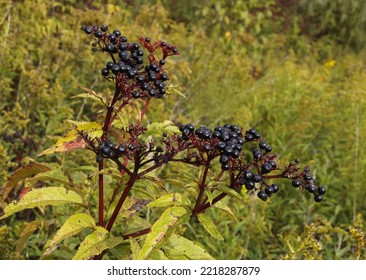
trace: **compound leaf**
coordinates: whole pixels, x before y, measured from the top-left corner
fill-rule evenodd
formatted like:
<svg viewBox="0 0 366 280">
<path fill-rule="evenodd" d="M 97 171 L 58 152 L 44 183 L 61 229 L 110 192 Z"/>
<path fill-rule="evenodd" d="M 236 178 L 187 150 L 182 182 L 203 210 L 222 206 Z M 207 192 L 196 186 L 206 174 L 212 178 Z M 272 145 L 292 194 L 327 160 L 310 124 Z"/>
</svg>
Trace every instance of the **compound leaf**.
<svg viewBox="0 0 366 280">
<path fill-rule="evenodd" d="M 158 220 L 153 225 L 150 232 L 147 236 L 144 244 L 137 258 L 141 260 L 147 259 L 157 250 L 161 248 L 161 247 L 174 231 L 175 228 L 182 223 L 188 220 L 187 211 L 182 207 L 178 206 L 174 206 L 165 210 Z"/>
<path fill-rule="evenodd" d="M 45 251 L 43 255 L 46 255 L 52 252 L 56 245 L 60 243 L 63 240 L 67 238 L 77 234 L 87 228 L 92 228 L 92 229 L 96 227 L 96 224 L 93 218 L 89 215 L 82 213 L 77 213 L 68 218 L 62 226 L 57 232 L 53 239 L 48 242 L 47 243 L 45 247 Z"/>
<path fill-rule="evenodd" d="M 83 204 L 82 199 L 76 192 L 60 187 L 44 187 L 46 188 L 33 189 L 25 194 L 18 202 L 13 202 L 6 206 L 4 210 L 4 214 L 0 217 L 0 221 L 1 220 L 17 212 L 27 209 L 31 208 L 44 206 L 51 205 L 55 206 L 64 204 L 69 203 Z"/>
<path fill-rule="evenodd" d="M 210 235 L 216 239 L 220 240 L 224 240 L 223 238 L 217 229 L 216 225 L 214 223 L 210 217 L 206 214 L 202 213 L 200 214 L 198 214 L 198 219 L 201 224 L 204 228 Z"/>
<path fill-rule="evenodd" d="M 102 227 L 97 226 L 94 232 L 87 236 L 81 243 L 76 253 L 73 258 L 73 260 L 84 260 L 92 258 L 94 256 L 98 255 L 107 249 L 110 249 L 124 242 L 123 237 L 110 237 L 108 230 Z"/>
</svg>

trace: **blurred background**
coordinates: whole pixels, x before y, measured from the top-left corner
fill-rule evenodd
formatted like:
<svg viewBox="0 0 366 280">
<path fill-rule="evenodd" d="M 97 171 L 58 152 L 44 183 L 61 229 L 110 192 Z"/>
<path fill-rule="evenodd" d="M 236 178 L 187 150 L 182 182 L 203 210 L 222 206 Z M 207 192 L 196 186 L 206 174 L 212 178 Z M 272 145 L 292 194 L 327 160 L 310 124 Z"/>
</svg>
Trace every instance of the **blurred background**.
<svg viewBox="0 0 366 280">
<path fill-rule="evenodd" d="M 97 1 L 75 1 L 16 0 L 0 2 L 0 186 L 4 186 L 11 173 L 52 144 L 70 129 L 67 119 L 83 121 L 96 119 L 97 111 L 90 102 L 71 98 L 83 92 L 82 86 L 107 93 L 113 90 L 112 84 L 105 81 L 100 74 L 105 62 L 105 57 L 91 53 L 90 39 L 80 29 L 81 25 L 108 24 L 111 29 L 119 29 L 131 42 L 147 35 L 154 40 L 166 40 L 175 45 L 181 54 L 169 60 L 167 70 L 170 74 L 170 83 L 186 96 L 174 95 L 156 101 L 147 114 L 148 122 L 168 120 L 212 127 L 219 124 L 235 123 L 246 129 L 254 126 L 273 147 L 283 165 L 299 157 L 302 165 L 309 165 L 317 180 L 327 187 L 327 193 L 322 203 L 315 203 L 311 196 L 293 189 L 290 182 L 284 182 L 279 193 L 266 203 L 253 198 L 245 206 L 236 202 L 232 204 L 238 223 L 221 213 L 212 212 L 212 216 L 225 240 L 219 241 L 212 238 L 200 228 L 192 225 L 186 230 L 185 235 L 199 242 L 217 259 L 365 259 L 366 177 L 366 60 L 365 54 L 366 32 L 366 0 L 225 0 Z M 15 246 L 25 224 L 31 220 L 31 216 L 20 216 L 11 226 L 0 222 L 0 259 L 35 258 L 41 254 L 47 235 L 55 232 L 48 229 L 30 238 L 27 246 Z M 67 154 L 35 159 L 40 161 L 59 162 L 70 168 L 93 161 L 93 157 L 79 150 Z"/>
</svg>

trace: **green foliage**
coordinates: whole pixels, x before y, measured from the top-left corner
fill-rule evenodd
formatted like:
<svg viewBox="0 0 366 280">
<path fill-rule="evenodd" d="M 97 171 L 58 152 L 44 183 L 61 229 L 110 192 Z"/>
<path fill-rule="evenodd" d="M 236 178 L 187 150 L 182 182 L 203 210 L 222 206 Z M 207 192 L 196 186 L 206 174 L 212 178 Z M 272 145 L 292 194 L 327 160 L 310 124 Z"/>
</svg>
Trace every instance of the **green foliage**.
<svg viewBox="0 0 366 280">
<path fill-rule="evenodd" d="M 53 2 L 39 1 L 3 2 L 0 7 L 0 47 L 0 110 L 0 185 L 4 187 L 1 194 L 0 210 L 5 209 L 0 223 L 0 259 L 28 259 L 32 258 L 89 259 L 99 255 L 108 259 L 365 259 L 365 192 L 366 163 L 364 154 L 366 150 L 365 62 L 362 51 L 365 41 L 365 20 L 366 6 L 364 1 L 295 1 L 287 6 L 279 3 L 289 1 L 158 1 L 152 5 L 150 1 L 136 1 L 128 7 L 123 1 L 110 1 L 105 5 L 69 1 Z M 210 201 L 221 192 L 228 193 L 227 197 L 194 219 L 187 220 L 198 192 L 197 187 L 202 171 L 182 164 L 170 164 L 138 180 L 120 211 L 113 230 L 109 232 L 96 224 L 98 198 L 95 184 L 102 173 L 105 179 L 106 219 L 110 219 L 128 178 L 112 165 L 107 165 L 100 173 L 95 166 L 95 156 L 90 152 L 73 148 L 84 148 L 85 144 L 76 131 L 81 130 L 101 136 L 101 109 L 111 101 L 112 92 L 99 74 L 103 61 L 98 55 L 92 55 L 85 39 L 79 31 L 81 24 L 95 24 L 121 26 L 126 37 L 137 39 L 136 34 L 157 39 L 168 39 L 178 46 L 182 55 L 173 59 L 167 68 L 172 86 L 165 101 L 153 100 L 154 109 L 147 110 L 148 137 L 143 141 L 158 140 L 162 132 L 172 135 L 177 129 L 172 124 L 191 120 L 211 126 L 226 122 L 234 122 L 243 127 L 255 126 L 278 151 L 283 164 L 299 156 L 305 165 L 316 166 L 316 179 L 329 187 L 325 202 L 318 206 L 307 196 L 300 195 L 287 183 L 281 184 L 277 197 L 265 204 L 244 192 L 234 191 L 210 178 L 205 193 Z M 124 138 L 117 131 L 135 121 L 138 108 L 129 108 L 115 119 L 113 138 Z M 130 234 L 150 228 L 148 235 L 135 237 Z M 43 156 L 37 160 L 56 164 L 37 163 L 33 159 L 36 155 Z M 5 140 L 4 135 L 13 137 L 11 141 Z"/>
</svg>

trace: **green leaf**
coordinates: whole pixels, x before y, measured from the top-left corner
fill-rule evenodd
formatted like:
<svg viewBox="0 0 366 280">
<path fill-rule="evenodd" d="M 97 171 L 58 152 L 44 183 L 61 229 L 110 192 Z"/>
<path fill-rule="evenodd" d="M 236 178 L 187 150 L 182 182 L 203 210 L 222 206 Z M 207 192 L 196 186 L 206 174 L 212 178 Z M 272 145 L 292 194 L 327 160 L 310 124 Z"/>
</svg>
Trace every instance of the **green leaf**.
<svg viewBox="0 0 366 280">
<path fill-rule="evenodd" d="M 180 133 L 180 132 L 177 126 L 172 122 L 168 120 L 163 121 L 165 122 L 159 122 L 161 123 L 155 122 L 151 123 L 148 128 L 145 134 L 144 133 L 144 138 L 145 138 L 151 135 L 160 136 L 164 133 L 171 134 L 176 133 Z"/>
<path fill-rule="evenodd" d="M 213 260 L 214 258 L 205 250 L 190 240 L 183 237 L 184 236 L 173 234 L 166 243 L 163 248 L 164 253 L 171 259 L 176 260 Z"/>
<path fill-rule="evenodd" d="M 83 204 L 82 199 L 77 193 L 71 190 L 66 190 L 65 188 L 57 187 L 44 187 L 46 188 L 34 189 L 28 192 L 17 202 L 13 202 L 5 207 L 4 214 L 0 217 L 0 221 L 1 220 L 13 214 L 22 210 L 31 208 L 44 206 L 51 205 L 55 206 L 64 204 L 69 203 Z"/>
<path fill-rule="evenodd" d="M 181 197 L 182 196 L 178 193 L 171 193 L 164 195 L 146 205 L 149 207 L 166 207 L 176 205 L 180 205 L 182 200 Z"/>
<path fill-rule="evenodd" d="M 218 190 L 224 193 L 227 193 L 228 195 L 233 197 L 239 200 L 239 201 L 243 203 L 247 203 L 243 197 L 238 193 L 234 190 L 230 188 L 226 187 L 222 185 L 217 185 L 219 186 L 215 186 L 214 189 Z"/>
<path fill-rule="evenodd" d="M 63 225 L 57 232 L 53 239 L 46 243 L 44 255 L 50 254 L 57 244 L 58 244 L 63 240 L 67 238 L 77 234 L 87 228 L 92 228 L 93 230 L 96 226 L 94 219 L 89 215 L 82 213 L 77 213 L 79 214 L 75 214 L 67 219 Z"/>
<path fill-rule="evenodd" d="M 41 156 L 47 154 L 52 154 L 58 152 L 65 152 L 70 151 L 76 149 L 86 148 L 86 143 L 80 135 L 79 132 L 82 131 L 86 133 L 91 139 L 102 136 L 103 132 L 101 124 L 96 122 L 80 122 L 69 120 L 68 121 L 77 127 L 64 137 L 60 138 L 56 143 L 49 148 L 42 152 L 36 156 Z"/>
<path fill-rule="evenodd" d="M 216 239 L 220 240 L 224 240 L 224 239 L 221 235 L 217 229 L 217 228 L 212 220 L 207 214 L 201 213 L 199 214 L 198 215 L 198 219 L 201 224 L 204 228 L 210 235 Z"/>
<path fill-rule="evenodd" d="M 32 162 L 27 165 L 22 167 L 21 167 L 14 172 L 9 179 L 3 190 L 3 195 L 4 199 L 6 198 L 16 184 L 20 181 L 26 178 L 31 177 L 39 173 L 45 172 L 51 170 L 49 166 L 35 162 Z"/>
<path fill-rule="evenodd" d="M 213 207 L 224 211 L 225 212 L 231 217 L 238 223 L 239 223 L 236 217 L 229 206 L 223 202 L 221 201 L 216 202 L 213 206 Z"/>
<path fill-rule="evenodd" d="M 144 244 L 137 258 L 141 260 L 147 259 L 157 250 L 161 248 L 177 226 L 188 220 L 189 217 L 185 208 L 179 206 L 175 206 L 165 210 L 158 220 L 153 225 L 150 232 L 147 236 Z"/>
<path fill-rule="evenodd" d="M 73 258 L 73 260 L 84 260 L 92 258 L 94 256 L 98 255 L 104 251 L 104 250 L 112 248 L 124 242 L 123 237 L 110 237 L 108 230 L 102 227 L 97 226 L 94 232 L 87 236 L 81 243 L 76 253 Z"/>
</svg>

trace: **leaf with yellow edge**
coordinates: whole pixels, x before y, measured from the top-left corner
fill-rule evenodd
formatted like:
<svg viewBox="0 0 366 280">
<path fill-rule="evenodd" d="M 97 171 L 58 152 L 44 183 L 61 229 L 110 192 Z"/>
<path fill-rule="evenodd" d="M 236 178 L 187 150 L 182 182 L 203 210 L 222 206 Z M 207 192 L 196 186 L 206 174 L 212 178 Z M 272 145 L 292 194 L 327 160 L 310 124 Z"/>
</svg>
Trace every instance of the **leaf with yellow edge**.
<svg viewBox="0 0 366 280">
<path fill-rule="evenodd" d="M 163 248 L 164 252 L 170 259 L 175 260 L 212 260 L 214 259 L 206 250 L 194 243 L 194 242 L 179 235 L 173 234 L 166 243 Z"/>
<path fill-rule="evenodd" d="M 224 240 L 224 239 L 218 231 L 216 226 L 212 220 L 207 214 L 201 213 L 197 215 L 199 221 L 204 228 L 210 235 L 216 239 L 220 240 Z"/>
<path fill-rule="evenodd" d="M 4 208 L 4 214 L 0 217 L 0 221 L 1 220 L 17 212 L 27 209 L 44 206 L 51 205 L 55 206 L 69 203 L 73 203 L 83 205 L 82 198 L 76 192 L 71 190 L 67 190 L 61 187 L 44 187 L 46 188 L 33 189 L 25 194 L 18 202 L 13 202 L 8 205 Z"/>
<path fill-rule="evenodd" d="M 123 237 L 110 237 L 108 230 L 102 227 L 97 226 L 94 232 L 87 236 L 81 243 L 76 253 L 73 258 L 73 260 L 84 260 L 92 258 L 94 256 L 98 255 L 104 251 L 104 250 L 112 248 L 124 242 Z"/>
<path fill-rule="evenodd" d="M 94 219 L 90 215 L 82 213 L 77 213 L 68 218 L 52 239 L 48 241 L 45 247 L 45 251 L 43 255 L 46 255 L 51 253 L 57 244 L 59 244 L 63 240 L 67 238 L 75 235 L 87 228 L 92 228 L 93 230 L 96 226 Z"/>
<path fill-rule="evenodd" d="M 57 140 L 56 144 L 52 145 L 51 147 L 40 153 L 36 156 L 41 156 L 46 154 L 50 154 L 58 152 L 65 152 L 80 148 L 85 148 L 86 144 L 82 137 L 80 136 L 79 132 L 82 131 L 88 135 L 92 139 L 97 137 L 101 137 L 103 133 L 102 124 L 95 122 L 81 122 L 69 120 L 68 121 L 77 127 L 64 137 Z"/>
<path fill-rule="evenodd" d="M 150 232 L 147 236 L 144 244 L 137 258 L 138 260 L 148 259 L 155 251 L 159 249 L 163 246 L 165 242 L 171 235 L 174 231 L 175 228 L 184 222 L 188 221 L 189 218 L 186 209 L 183 207 L 177 206 L 173 206 L 173 207 L 166 209 L 160 217 L 154 224 L 151 228 Z"/>
</svg>

